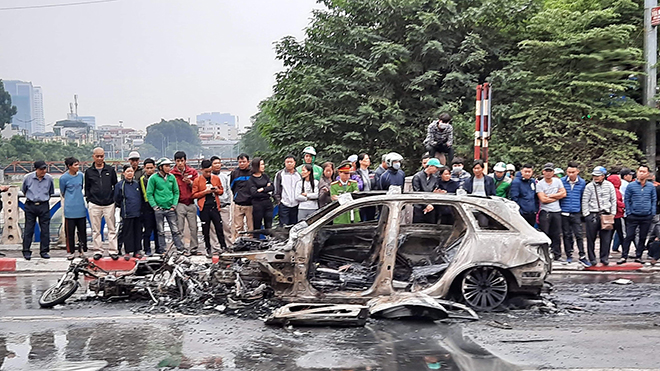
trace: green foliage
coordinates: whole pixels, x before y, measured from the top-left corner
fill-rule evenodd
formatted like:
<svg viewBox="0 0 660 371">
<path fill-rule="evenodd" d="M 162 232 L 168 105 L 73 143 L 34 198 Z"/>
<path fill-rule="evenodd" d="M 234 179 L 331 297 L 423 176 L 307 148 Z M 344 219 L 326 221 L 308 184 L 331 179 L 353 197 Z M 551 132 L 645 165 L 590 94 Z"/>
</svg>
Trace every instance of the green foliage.
<svg viewBox="0 0 660 371">
<path fill-rule="evenodd" d="M 6 124 L 10 122 L 12 117 L 17 113 L 16 107 L 11 105 L 11 97 L 8 92 L 4 88 L 4 84 L 0 78 L 0 130 L 3 130 Z"/>
<path fill-rule="evenodd" d="M 140 150 L 146 152 L 140 154 L 144 157 L 148 156 L 156 158 L 163 157 L 173 158 L 173 154 L 178 150 L 184 150 L 189 158 L 193 158 L 198 156 L 201 152 L 201 144 L 196 129 L 183 119 L 177 119 L 165 121 L 161 119 L 159 123 L 153 124 L 147 127 L 147 134 L 145 138 L 145 144 L 140 146 Z"/>
<path fill-rule="evenodd" d="M 70 144 L 66 145 L 59 143 L 45 143 L 33 140 L 27 140 L 21 136 L 15 136 L 8 140 L 4 139 L 0 139 L 0 163 L 7 164 L 13 161 L 35 161 L 39 160 L 50 161 L 62 161 L 67 157 L 71 156 L 83 161 L 91 161 L 91 158 L 94 145 L 88 145 L 78 146 Z"/>
</svg>

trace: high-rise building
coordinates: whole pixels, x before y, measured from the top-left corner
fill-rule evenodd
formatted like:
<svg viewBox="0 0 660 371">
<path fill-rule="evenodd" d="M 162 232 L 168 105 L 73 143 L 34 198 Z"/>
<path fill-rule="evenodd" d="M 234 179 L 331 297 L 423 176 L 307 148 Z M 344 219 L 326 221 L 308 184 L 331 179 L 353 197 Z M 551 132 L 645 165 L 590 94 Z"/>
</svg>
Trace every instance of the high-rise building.
<svg viewBox="0 0 660 371">
<path fill-rule="evenodd" d="M 213 113 L 204 113 L 197 116 L 198 135 L 202 141 L 209 140 L 231 140 L 238 139 L 238 117 L 227 113 L 211 112 Z"/>
<path fill-rule="evenodd" d="M 69 112 L 71 113 L 67 113 L 67 120 L 72 120 L 81 121 L 86 123 L 91 126 L 91 128 L 95 130 L 96 128 L 96 123 L 95 116 L 82 116 Z"/>
<path fill-rule="evenodd" d="M 33 103 L 32 110 L 33 108 L 32 129 L 32 133 L 41 133 L 45 132 L 45 121 L 43 105 L 43 99 L 42 88 L 38 86 L 33 86 Z"/>
<path fill-rule="evenodd" d="M 220 124 L 224 124 L 228 125 L 232 127 L 237 127 L 238 121 L 238 117 L 228 113 L 210 112 L 212 113 L 203 113 L 197 116 L 197 123 L 198 125 L 202 122 L 220 125 Z"/>
<path fill-rule="evenodd" d="M 33 132 L 32 127 L 34 119 L 34 113 L 33 109 L 34 103 L 34 89 L 31 82 L 27 82 L 15 80 L 8 80 L 3 81 L 5 90 L 10 94 L 12 103 L 17 109 L 17 113 L 11 118 L 11 123 L 17 126 L 21 130 L 25 130 L 30 134 Z"/>
</svg>

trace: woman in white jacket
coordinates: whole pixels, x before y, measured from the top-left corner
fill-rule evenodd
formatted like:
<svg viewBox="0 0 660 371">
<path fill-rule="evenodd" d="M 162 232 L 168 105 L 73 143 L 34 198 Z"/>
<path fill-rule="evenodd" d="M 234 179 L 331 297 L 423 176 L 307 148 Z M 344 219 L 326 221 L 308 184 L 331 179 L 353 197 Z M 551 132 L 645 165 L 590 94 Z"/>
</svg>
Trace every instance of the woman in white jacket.
<svg viewBox="0 0 660 371">
<path fill-rule="evenodd" d="M 305 219 L 312 214 L 318 209 L 318 185 L 313 176 L 313 167 L 309 164 L 304 164 L 301 170 L 302 179 L 296 183 L 296 200 L 300 202 L 298 206 L 298 220 L 301 221 Z"/>
</svg>

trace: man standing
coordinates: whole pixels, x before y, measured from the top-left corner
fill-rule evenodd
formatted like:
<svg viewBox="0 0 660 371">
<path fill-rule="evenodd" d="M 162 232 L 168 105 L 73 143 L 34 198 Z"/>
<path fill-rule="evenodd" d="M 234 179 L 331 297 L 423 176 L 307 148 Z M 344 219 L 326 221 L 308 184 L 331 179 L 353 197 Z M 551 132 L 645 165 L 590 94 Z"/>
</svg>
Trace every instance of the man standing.
<svg viewBox="0 0 660 371">
<path fill-rule="evenodd" d="M 250 178 L 251 174 L 249 157 L 246 153 L 242 153 L 237 156 L 238 163 L 238 167 L 232 171 L 230 179 L 230 188 L 233 194 L 234 205 L 232 218 L 233 220 L 232 241 L 236 241 L 240 232 L 245 231 L 243 229 L 252 230 L 253 226 L 252 208 L 250 188 L 248 182 Z"/>
<path fill-rule="evenodd" d="M 413 192 L 434 192 L 437 188 L 437 184 L 438 180 L 435 174 L 441 165 L 438 159 L 432 157 L 427 163 L 427 167 L 414 175 L 412 181 L 412 186 Z M 436 224 L 437 220 L 436 213 L 433 205 L 415 204 L 413 211 L 413 223 Z"/>
<path fill-rule="evenodd" d="M 493 168 L 494 172 L 492 176 L 495 181 L 496 192 L 495 193 L 496 196 L 504 198 L 508 198 L 509 192 L 511 185 L 512 179 L 507 176 L 506 169 L 506 164 L 503 162 L 498 162 Z"/>
<path fill-rule="evenodd" d="M 593 181 L 586 186 L 584 192 L 581 202 L 582 204 L 582 214 L 586 219 L 587 245 L 588 262 L 585 266 L 591 266 L 596 265 L 595 246 L 595 241 L 598 234 L 600 235 L 600 262 L 604 265 L 609 265 L 609 247 L 611 242 L 613 231 L 612 229 L 603 229 L 601 222 L 601 214 L 605 214 L 615 216 L 617 209 L 617 202 L 615 188 L 611 182 L 605 180 L 606 170 L 602 166 L 598 166 L 592 171 Z M 583 258 L 579 261 L 584 264 Z"/>
<path fill-rule="evenodd" d="M 302 151 L 303 157 L 303 164 L 297 167 L 296 171 L 297 170 L 299 174 L 301 173 L 303 168 L 304 164 L 308 164 L 312 165 L 313 169 L 313 174 L 315 181 L 319 181 L 322 175 L 323 171 L 320 166 L 314 164 L 316 155 L 317 153 L 314 147 L 308 146 Z"/>
<path fill-rule="evenodd" d="M 464 170 L 464 163 L 462 158 L 457 157 L 452 160 L 452 165 L 451 180 L 458 182 L 460 188 L 462 188 L 466 180 L 471 178 L 470 173 Z"/>
<path fill-rule="evenodd" d="M 189 253 L 196 256 L 198 247 L 197 207 L 192 196 L 192 187 L 194 182 L 198 176 L 198 171 L 187 165 L 187 157 L 184 151 L 178 151 L 174 154 L 176 166 L 170 173 L 175 176 L 179 189 L 179 199 L 176 208 L 179 231 L 183 234 L 186 222 L 188 225 L 190 236 L 190 242 Z"/>
<path fill-rule="evenodd" d="M 216 156 L 212 156 L 210 159 L 212 163 L 212 174 L 218 176 L 221 181 L 221 184 L 223 188 L 223 193 L 219 196 L 220 202 L 220 208 L 219 210 L 222 221 L 224 238 L 227 246 L 231 245 L 232 232 L 231 203 L 233 196 L 230 186 L 230 182 L 229 175 L 221 172 L 222 167 L 222 163 L 220 158 Z M 212 243 L 218 245 L 221 241 L 215 241 L 217 234 L 212 223 L 210 234 Z"/>
<path fill-rule="evenodd" d="M 92 233 L 93 245 L 95 253 L 93 257 L 96 261 L 103 256 L 103 252 L 101 222 L 104 217 L 108 230 L 108 251 L 112 260 L 118 260 L 118 254 L 115 217 L 114 188 L 117 183 L 117 175 L 113 167 L 104 162 L 105 153 L 102 148 L 98 147 L 93 150 L 93 156 L 94 164 L 84 172 L 84 184 L 85 194 L 88 204 L 88 211 L 92 228 Z"/>
<path fill-rule="evenodd" d="M 375 189 L 380 189 L 379 186 L 380 182 L 380 178 L 387 170 L 388 169 L 387 164 L 387 155 L 389 154 L 383 154 L 381 158 L 381 163 L 374 173 L 374 181 Z"/>
<path fill-rule="evenodd" d="M 134 179 L 137 180 L 141 178 L 144 174 L 144 168 L 139 166 L 140 160 L 140 155 L 137 151 L 133 151 L 129 153 L 128 161 L 134 171 Z"/>
<path fill-rule="evenodd" d="M 180 231 L 178 228 L 176 206 L 179 199 L 179 189 L 176 178 L 170 174 L 172 162 L 163 156 L 156 164 L 159 172 L 150 177 L 147 187 L 147 198 L 151 206 L 154 210 L 158 233 L 159 244 L 163 249 L 166 245 L 164 224 L 166 219 L 167 220 L 175 247 L 179 252 L 183 252 L 184 248 L 181 237 Z"/>
<path fill-rule="evenodd" d="M 567 255 L 567 263 L 572 263 L 573 243 L 573 237 L 575 237 L 579 255 L 579 262 L 586 267 L 591 266 L 590 260 L 586 258 L 583 244 L 582 223 L 582 205 L 583 195 L 586 184 L 585 180 L 579 176 L 579 170 L 578 165 L 574 162 L 569 162 L 566 170 L 567 176 L 561 178 L 563 184 L 566 191 L 566 197 L 560 200 L 563 237 L 564 248 Z"/>
<path fill-rule="evenodd" d="M 226 250 L 225 238 L 223 234 L 223 227 L 219 211 L 220 205 L 220 201 L 219 197 L 224 191 L 220 179 L 216 176 L 212 174 L 212 162 L 209 160 L 203 160 L 201 164 L 202 176 L 197 178 L 193 186 L 193 198 L 197 199 L 200 210 L 200 218 L 202 222 L 202 231 L 206 249 L 206 258 L 213 258 L 213 251 L 210 238 L 210 229 L 212 223 L 214 225 L 217 239 L 223 251 Z"/>
<path fill-rule="evenodd" d="M 554 164 L 548 163 L 543 166 L 543 179 L 537 183 L 536 192 L 541 203 L 539 217 L 539 225 L 541 229 L 551 240 L 551 247 L 555 262 L 561 260 L 561 208 L 559 200 L 563 199 L 566 195 L 566 190 L 563 185 L 562 181 L 554 176 Z M 571 255 L 566 251 L 568 257 Z"/>
<path fill-rule="evenodd" d="M 443 166 L 447 163 L 444 153 L 447 153 L 449 162 L 451 163 L 453 156 L 453 128 L 451 124 L 452 117 L 447 112 L 440 115 L 438 120 L 432 122 L 427 129 L 427 135 L 423 143 L 431 158 L 436 157 L 436 153 L 439 153 L 439 160 Z"/>
<path fill-rule="evenodd" d="M 475 160 L 473 167 L 473 176 L 465 181 L 462 188 L 469 194 L 484 197 L 496 195 L 496 190 L 494 178 L 483 175 L 485 166 L 483 160 Z"/>
<path fill-rule="evenodd" d="M 82 253 L 87 251 L 87 236 L 86 232 L 87 218 L 87 210 L 84 199 L 83 190 L 84 175 L 79 171 L 79 160 L 73 157 L 67 157 L 65 161 L 68 171 L 60 177 L 59 181 L 60 193 L 64 205 L 63 210 L 66 245 L 68 254 L 67 259 L 71 260 L 75 258 L 77 254 L 82 255 Z M 75 238 L 76 229 L 78 237 L 78 247 L 76 249 Z"/>
<path fill-rule="evenodd" d="M 26 198 L 25 207 L 25 226 L 23 240 L 23 247 L 22 254 L 26 260 L 31 260 L 31 246 L 35 229 L 35 225 L 38 219 L 40 231 L 40 256 L 45 259 L 50 259 L 49 252 L 50 235 L 49 231 L 51 218 L 50 213 L 49 199 L 54 193 L 54 185 L 53 178 L 47 172 L 47 164 L 43 161 L 36 161 L 34 164 L 34 171 L 26 175 L 23 181 L 21 189 Z"/>
<path fill-rule="evenodd" d="M 295 169 L 295 158 L 292 154 L 285 157 L 285 168 L 281 170 L 276 174 L 274 184 L 275 191 L 273 196 L 276 204 L 279 204 L 279 220 L 280 226 L 292 225 L 297 223 L 298 206 L 299 202 L 297 201 L 295 191 L 297 182 L 302 180 L 301 176 Z"/>
<path fill-rule="evenodd" d="M 360 177 L 363 185 L 362 191 L 369 192 L 376 189 L 375 182 L 375 173 L 368 168 L 371 164 L 369 155 L 365 153 L 360 153 L 358 157 L 359 168 L 356 170 L 356 174 Z M 375 220 L 376 209 L 375 205 L 372 207 L 367 207 L 360 209 L 361 219 L 365 221 Z"/>
<path fill-rule="evenodd" d="M 637 172 L 637 180 L 631 183 L 627 186 L 624 198 L 626 218 L 626 234 L 622 248 L 622 257 L 616 264 L 622 264 L 626 262 L 629 254 L 630 244 L 634 239 L 638 228 L 640 238 L 636 248 L 636 255 L 635 262 L 642 263 L 642 255 L 645 248 L 646 238 L 657 208 L 657 197 L 656 190 L 653 184 L 647 181 L 649 174 L 649 167 L 645 165 L 641 165 Z"/>
<path fill-rule="evenodd" d="M 392 152 L 387 155 L 386 161 L 387 163 L 387 170 L 380 176 L 379 181 L 379 188 L 386 191 L 389 190 L 390 186 L 397 186 L 401 187 L 402 192 L 405 182 L 405 173 L 401 168 L 403 157 L 397 153 Z"/>
<path fill-rule="evenodd" d="M 158 233 L 156 224 L 155 213 L 148 200 L 147 195 L 148 180 L 156 172 L 155 162 L 153 159 L 149 158 L 144 161 L 144 174 L 139 178 L 139 182 L 142 193 L 143 199 L 141 207 L 142 222 L 143 226 L 142 242 L 144 251 L 147 256 L 152 256 L 151 243 L 151 236 L 154 235 L 155 254 L 162 254 L 164 251 L 164 246 L 159 245 Z"/>
<path fill-rule="evenodd" d="M 521 169 L 520 175 L 515 177 L 510 188 L 510 198 L 519 205 L 521 216 L 533 227 L 536 223 L 536 216 L 539 209 L 538 200 L 536 193 L 536 180 L 533 176 L 533 168 L 531 164 L 524 164 Z"/>
<path fill-rule="evenodd" d="M 358 192 L 358 183 L 350 178 L 350 174 L 352 166 L 350 161 L 344 160 L 339 166 L 337 170 L 339 174 L 339 180 L 331 183 L 330 192 L 332 200 L 335 201 L 339 199 L 340 195 L 347 193 Z M 360 223 L 360 215 L 358 210 L 350 210 L 333 219 L 333 224 L 341 224 Z"/>
</svg>

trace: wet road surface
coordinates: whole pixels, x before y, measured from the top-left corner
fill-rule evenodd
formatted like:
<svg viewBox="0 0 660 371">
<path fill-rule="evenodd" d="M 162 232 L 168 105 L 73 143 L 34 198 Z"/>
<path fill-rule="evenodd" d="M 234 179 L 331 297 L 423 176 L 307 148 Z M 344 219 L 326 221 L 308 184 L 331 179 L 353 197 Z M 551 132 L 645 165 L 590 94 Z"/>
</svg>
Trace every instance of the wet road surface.
<svg viewBox="0 0 660 371">
<path fill-rule="evenodd" d="M 0 370 L 130 370 L 185 369 L 258 370 L 376 370 L 397 371 L 440 370 L 517 370 L 516 366 L 494 356 L 463 336 L 461 324 L 426 323 L 393 321 L 373 321 L 363 328 L 303 328 L 287 329 L 267 327 L 259 320 L 246 320 L 220 315 L 191 316 L 173 315 L 148 315 L 132 312 L 137 303 L 120 302 L 108 303 L 69 300 L 68 304 L 50 309 L 39 309 L 38 300 L 40 294 L 58 279 L 59 275 L 32 275 L 28 276 L 0 276 Z"/>
</svg>

